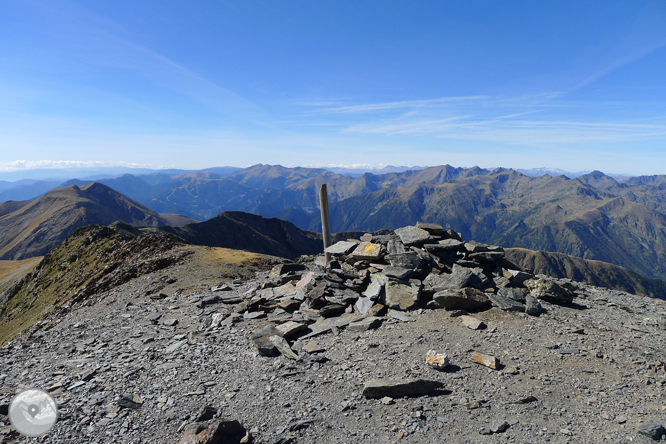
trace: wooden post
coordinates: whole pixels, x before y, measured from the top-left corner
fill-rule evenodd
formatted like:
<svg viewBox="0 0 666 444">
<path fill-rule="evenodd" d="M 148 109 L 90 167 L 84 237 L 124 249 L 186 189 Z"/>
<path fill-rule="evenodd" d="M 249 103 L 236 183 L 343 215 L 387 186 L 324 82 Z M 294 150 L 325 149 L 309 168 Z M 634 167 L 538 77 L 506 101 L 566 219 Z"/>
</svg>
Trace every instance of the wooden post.
<svg viewBox="0 0 666 444">
<path fill-rule="evenodd" d="M 322 233 L 323 237 L 324 249 L 328 248 L 331 244 L 331 232 L 330 225 L 329 208 L 327 194 L 327 185 L 322 183 L 320 190 L 320 203 L 322 226 Z M 331 259 L 331 254 L 325 252 L 325 260 L 327 265 Z"/>
</svg>

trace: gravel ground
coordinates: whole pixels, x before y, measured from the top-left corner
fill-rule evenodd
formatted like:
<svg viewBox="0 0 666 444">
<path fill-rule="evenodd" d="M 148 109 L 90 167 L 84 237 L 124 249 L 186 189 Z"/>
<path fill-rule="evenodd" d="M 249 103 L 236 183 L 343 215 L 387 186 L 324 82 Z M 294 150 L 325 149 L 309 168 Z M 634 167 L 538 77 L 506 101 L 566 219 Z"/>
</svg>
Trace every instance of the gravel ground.
<svg viewBox="0 0 666 444">
<path fill-rule="evenodd" d="M 380 328 L 362 331 L 339 328 L 302 340 L 307 330 L 289 339 L 300 360 L 259 355 L 249 335 L 269 323 L 273 314 L 257 319 L 245 319 L 241 305 L 216 302 L 201 308 L 201 299 L 217 294 L 207 289 L 211 282 L 228 283 L 232 290 L 224 293 L 242 296 L 270 278 L 267 270 L 252 274 L 247 269 L 202 267 L 200 255 L 193 255 L 184 263 L 144 276 L 88 300 L 45 328 L 0 350 L 0 443 L 179 443 L 185 425 L 195 422 L 203 405 L 216 409 L 215 417 L 238 420 L 256 443 L 381 443 L 399 441 L 407 443 L 539 443 L 653 442 L 637 432 L 644 423 L 666 424 L 664 351 L 666 305 L 661 301 L 578 284 L 574 303 L 559 305 L 541 301 L 546 312 L 537 317 L 493 308 L 471 314 L 487 327 L 473 331 L 449 311 L 422 307 L 406 312 L 407 323 L 386 315 Z M 12 430 L 3 410 L 17 391 L 28 386 L 49 390 L 59 403 L 60 418 L 50 434 L 42 438 L 23 438 Z M 443 388 L 426 395 L 391 399 L 367 399 L 363 394 L 364 383 L 374 378 L 421 379 L 443 382 Z M 451 364 L 442 372 L 428 366 L 424 360 L 429 349 L 448 354 Z M 495 371 L 470 360 L 473 351 L 495 356 L 501 364 Z M 214 313 L 224 320 L 218 328 L 208 326 Z M 166 297 L 157 300 L 155 287 Z M 297 310 L 290 318 L 303 319 Z"/>
</svg>

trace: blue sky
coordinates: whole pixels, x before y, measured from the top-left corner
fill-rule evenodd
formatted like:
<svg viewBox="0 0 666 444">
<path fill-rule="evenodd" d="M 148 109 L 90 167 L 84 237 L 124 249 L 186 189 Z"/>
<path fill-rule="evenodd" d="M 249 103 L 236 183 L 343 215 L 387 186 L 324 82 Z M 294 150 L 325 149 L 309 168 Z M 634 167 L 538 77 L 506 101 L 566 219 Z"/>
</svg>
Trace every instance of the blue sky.
<svg viewBox="0 0 666 444">
<path fill-rule="evenodd" d="M 666 2 L 626 1 L 363 1 L 197 1 L 64 1 L 2 0 L 0 10 L 0 171 L 66 161 L 84 164 L 193 168 L 264 163 L 287 165 L 348 165 L 359 164 L 440 165 L 526 168 L 547 166 L 572 171 L 599 169 L 608 173 L 666 174 Z"/>
</svg>

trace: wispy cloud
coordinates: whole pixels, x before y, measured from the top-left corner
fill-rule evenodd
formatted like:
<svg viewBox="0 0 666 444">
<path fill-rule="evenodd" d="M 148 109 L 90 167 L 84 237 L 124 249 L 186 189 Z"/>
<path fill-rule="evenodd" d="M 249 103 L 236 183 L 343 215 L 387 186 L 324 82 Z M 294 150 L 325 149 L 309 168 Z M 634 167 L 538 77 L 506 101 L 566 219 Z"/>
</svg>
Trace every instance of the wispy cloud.
<svg viewBox="0 0 666 444">
<path fill-rule="evenodd" d="M 123 167 L 130 168 L 151 168 L 158 169 L 163 167 L 150 164 L 143 164 L 124 162 L 87 161 L 61 160 L 39 160 L 35 161 L 18 160 L 11 162 L 0 162 L 0 171 L 5 172 L 19 171 L 39 169 L 70 169 L 93 168 Z"/>
<path fill-rule="evenodd" d="M 336 125 L 340 133 L 397 136 L 426 136 L 442 139 L 483 141 L 523 145 L 592 142 L 615 142 L 663 138 L 666 134 L 666 118 L 655 119 L 652 112 L 647 115 L 645 121 L 636 120 L 637 113 L 628 111 L 632 119 L 624 119 L 617 113 L 611 117 L 604 114 L 605 110 L 639 110 L 643 104 L 622 102 L 583 102 L 569 99 L 562 92 L 548 92 L 543 94 L 512 96 L 489 96 L 485 95 L 376 103 L 359 103 L 336 107 L 319 107 L 315 112 L 320 116 L 316 123 L 323 127 Z"/>
</svg>

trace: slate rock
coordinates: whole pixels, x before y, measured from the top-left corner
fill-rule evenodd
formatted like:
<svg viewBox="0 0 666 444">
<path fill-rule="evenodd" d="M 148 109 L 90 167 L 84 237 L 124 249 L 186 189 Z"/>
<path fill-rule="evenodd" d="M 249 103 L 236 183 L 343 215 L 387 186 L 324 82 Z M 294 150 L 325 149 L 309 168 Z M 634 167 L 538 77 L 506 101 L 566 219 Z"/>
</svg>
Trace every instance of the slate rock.
<svg viewBox="0 0 666 444">
<path fill-rule="evenodd" d="M 384 254 L 383 249 L 381 244 L 368 242 L 361 242 L 354 250 L 351 254 L 351 257 L 356 260 L 361 260 L 376 261 L 380 259 Z"/>
<path fill-rule="evenodd" d="M 343 241 L 339 241 L 325 249 L 324 251 L 331 254 L 336 255 L 345 255 L 347 254 L 358 245 L 358 242 Z"/>
<path fill-rule="evenodd" d="M 504 252 L 494 251 L 483 252 L 473 253 L 468 255 L 468 259 L 476 261 L 484 262 L 497 263 L 501 261 L 504 258 L 505 254 Z"/>
<path fill-rule="evenodd" d="M 503 420 L 499 420 L 491 423 L 490 430 L 494 433 L 502 433 L 509 429 L 510 426 L 508 422 Z"/>
<path fill-rule="evenodd" d="M 663 435 L 666 434 L 666 431 L 661 424 L 655 423 L 645 423 L 640 425 L 637 430 L 639 434 L 649 437 L 654 440 L 660 440 Z"/>
<path fill-rule="evenodd" d="M 492 302 L 492 305 L 504 311 L 517 311 L 524 312 L 526 308 L 525 305 L 519 302 L 512 299 L 507 298 L 500 294 L 494 294 L 488 293 L 487 295 L 488 299 Z"/>
<path fill-rule="evenodd" d="M 531 296 L 538 299 L 549 299 L 561 302 L 569 303 L 573 301 L 574 294 L 569 290 L 561 286 L 552 280 L 541 278 L 527 279 L 524 284 L 530 291 Z"/>
<path fill-rule="evenodd" d="M 503 275 L 515 286 L 522 286 L 526 280 L 530 279 L 533 277 L 531 274 L 517 270 L 509 269 L 504 271 Z"/>
<path fill-rule="evenodd" d="M 435 293 L 433 299 L 440 307 L 451 310 L 454 309 L 470 310 L 479 309 L 489 306 L 491 304 L 486 294 L 474 288 L 463 288 L 465 289 L 453 290 L 445 290 Z"/>
<path fill-rule="evenodd" d="M 451 290 L 460 289 L 466 287 L 475 276 L 471 269 L 454 264 L 451 273 L 441 275 L 438 283 L 432 287 L 434 291 Z"/>
<path fill-rule="evenodd" d="M 383 318 L 375 317 L 371 316 L 355 322 L 350 323 L 347 328 L 351 331 L 365 331 L 379 327 L 383 321 Z"/>
<path fill-rule="evenodd" d="M 385 284 L 384 280 L 374 277 L 373 277 L 365 292 L 362 294 L 366 297 L 374 301 L 380 298 L 383 292 Z"/>
<path fill-rule="evenodd" d="M 267 325 L 260 330 L 255 332 L 251 334 L 251 339 L 254 345 L 257 349 L 260 355 L 265 356 L 270 356 L 274 355 L 276 351 L 276 347 L 274 343 L 269 338 L 274 335 L 279 335 L 282 333 L 273 325 Z"/>
<path fill-rule="evenodd" d="M 398 282 L 390 282 L 386 285 L 385 292 L 386 293 L 385 298 L 386 306 L 390 308 L 398 308 L 402 310 L 407 310 L 415 306 L 418 302 L 420 296 L 421 288 L 420 282 L 417 281 L 408 285 Z"/>
<path fill-rule="evenodd" d="M 422 229 L 433 235 L 441 235 L 444 231 L 442 226 L 440 224 L 432 223 L 421 222 L 417 222 L 415 226 L 418 228 Z"/>
<path fill-rule="evenodd" d="M 268 339 L 282 355 L 290 359 L 298 360 L 298 357 L 293 351 L 285 339 L 278 335 L 271 335 Z"/>
<path fill-rule="evenodd" d="M 485 327 L 485 324 L 480 320 L 472 316 L 464 315 L 460 316 L 460 318 L 462 321 L 463 325 L 473 330 L 477 330 L 483 328 L 481 327 Z"/>
<path fill-rule="evenodd" d="M 362 297 L 357 300 L 357 301 L 355 305 L 359 313 L 365 316 L 367 315 L 369 311 L 372 307 L 374 303 L 371 298 Z"/>
<path fill-rule="evenodd" d="M 543 312 L 544 310 L 539 301 L 532 296 L 528 295 L 525 299 L 525 312 L 530 315 L 537 316 Z"/>
<path fill-rule="evenodd" d="M 363 394 L 366 398 L 379 399 L 386 397 L 396 398 L 403 397 L 425 395 L 444 386 L 442 382 L 433 380 L 415 379 L 402 380 L 390 379 L 374 379 L 366 382 L 363 390 Z"/>
<path fill-rule="evenodd" d="M 213 419 L 206 422 L 187 425 L 182 436 L 179 444 L 211 444 L 240 443 L 243 438 L 247 433 L 246 431 L 237 420 L 219 419 Z"/>
<path fill-rule="evenodd" d="M 387 252 L 390 254 L 398 254 L 405 253 L 406 251 L 404 244 L 398 239 L 394 240 L 392 240 L 388 241 L 387 246 Z"/>
<path fill-rule="evenodd" d="M 289 321 L 279 325 L 275 327 L 280 332 L 282 336 L 286 338 L 306 329 L 307 329 L 307 325 L 299 323 L 293 321 Z"/>
<path fill-rule="evenodd" d="M 414 270 L 399 267 L 391 266 L 387 266 L 382 270 L 382 274 L 390 278 L 394 278 L 399 280 L 403 280 L 409 278 L 412 274 Z"/>
<path fill-rule="evenodd" d="M 429 232 L 423 229 L 411 226 L 400 228 L 395 230 L 395 234 L 399 236 L 402 243 L 406 246 L 419 246 L 424 244 L 429 241 L 431 237 Z"/>
<path fill-rule="evenodd" d="M 507 287 L 498 289 L 498 294 L 503 297 L 519 302 L 524 303 L 526 294 L 525 290 L 521 288 L 505 288 Z"/>
<path fill-rule="evenodd" d="M 388 255 L 387 258 L 392 266 L 397 267 L 414 270 L 419 269 L 423 267 L 423 263 L 417 252 L 412 251 L 408 252 Z"/>
<path fill-rule="evenodd" d="M 464 247 L 464 243 L 458 240 L 454 239 L 446 239 L 430 244 L 425 244 L 424 247 L 426 251 L 434 253 L 449 252 L 456 252 L 462 250 Z"/>
</svg>

